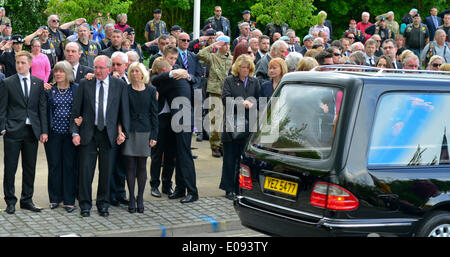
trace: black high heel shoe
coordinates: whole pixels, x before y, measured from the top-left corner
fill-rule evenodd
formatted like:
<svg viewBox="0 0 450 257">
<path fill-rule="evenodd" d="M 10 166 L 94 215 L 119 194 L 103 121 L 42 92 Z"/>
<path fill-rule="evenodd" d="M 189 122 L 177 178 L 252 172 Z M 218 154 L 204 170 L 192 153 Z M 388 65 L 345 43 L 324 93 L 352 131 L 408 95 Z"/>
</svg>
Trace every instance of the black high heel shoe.
<svg viewBox="0 0 450 257">
<path fill-rule="evenodd" d="M 144 211 L 143 197 L 139 197 L 138 195 L 137 200 L 137 212 L 139 213 L 143 213 Z"/>
<path fill-rule="evenodd" d="M 136 208 L 130 208 L 129 206 L 128 211 L 130 213 L 136 213 Z"/>
</svg>

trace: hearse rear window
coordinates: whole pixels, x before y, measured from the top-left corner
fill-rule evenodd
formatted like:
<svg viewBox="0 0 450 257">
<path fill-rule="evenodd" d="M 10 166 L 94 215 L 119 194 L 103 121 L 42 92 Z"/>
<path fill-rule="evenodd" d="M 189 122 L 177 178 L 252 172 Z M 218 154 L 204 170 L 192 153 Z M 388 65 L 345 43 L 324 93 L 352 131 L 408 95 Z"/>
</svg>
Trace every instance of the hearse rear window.
<svg viewBox="0 0 450 257">
<path fill-rule="evenodd" d="M 252 140 L 253 145 L 261 149 L 269 151 L 298 157 L 314 159 L 326 159 L 330 154 L 339 112 L 343 95 L 342 91 L 336 88 L 328 87 L 293 84 L 287 84 L 281 89 L 279 95 L 275 96 L 265 118 L 262 122 L 260 129 L 255 134 Z"/>
<path fill-rule="evenodd" d="M 447 141 L 447 128 L 450 128 L 450 93 L 390 93 L 385 95 L 381 98 L 377 107 L 376 115 L 370 143 L 368 162 L 368 166 L 403 166 L 426 165 L 441 165 L 449 163 L 449 151 Z"/>
</svg>

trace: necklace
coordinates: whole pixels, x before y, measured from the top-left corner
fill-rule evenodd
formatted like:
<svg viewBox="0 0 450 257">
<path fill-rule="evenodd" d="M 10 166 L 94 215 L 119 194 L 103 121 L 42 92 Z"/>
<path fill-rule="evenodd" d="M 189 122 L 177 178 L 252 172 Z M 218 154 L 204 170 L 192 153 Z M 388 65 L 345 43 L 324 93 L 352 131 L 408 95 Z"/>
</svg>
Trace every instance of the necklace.
<svg viewBox="0 0 450 257">
<path fill-rule="evenodd" d="M 67 93 L 69 89 L 70 88 L 63 89 L 59 89 L 57 86 L 57 89 L 60 95 L 61 93 L 62 95 Z"/>
</svg>

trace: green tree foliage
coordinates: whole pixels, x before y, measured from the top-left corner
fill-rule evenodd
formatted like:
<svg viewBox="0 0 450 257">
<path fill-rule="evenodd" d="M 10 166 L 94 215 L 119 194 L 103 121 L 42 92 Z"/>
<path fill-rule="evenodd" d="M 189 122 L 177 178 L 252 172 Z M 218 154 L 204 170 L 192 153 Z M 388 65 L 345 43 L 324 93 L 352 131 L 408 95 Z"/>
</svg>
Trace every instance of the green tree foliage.
<svg viewBox="0 0 450 257">
<path fill-rule="evenodd" d="M 317 18 L 313 16 L 313 11 L 316 9 L 313 4 L 313 0 L 257 0 L 255 4 L 251 8 L 252 14 L 256 17 L 256 21 L 261 23 L 264 25 L 273 22 L 276 24 L 287 23 L 293 29 L 298 30 L 311 27 L 317 22 Z"/>
<path fill-rule="evenodd" d="M 63 23 L 65 22 L 74 20 L 81 17 L 86 18 L 89 23 L 93 22 L 93 19 L 97 17 L 99 12 L 106 13 L 112 13 L 111 17 L 114 18 L 116 14 L 123 13 L 128 13 L 128 10 L 133 1 L 129 0 L 94 0 L 96 1 L 88 0 L 49 0 L 48 5 L 46 12 L 48 14 L 58 14 Z"/>
<path fill-rule="evenodd" d="M 20 1 L 14 0 L 6 0 L 4 1 L 0 1 L 1 5 L 5 8 L 7 17 L 10 18 L 12 24 L 13 30 L 13 34 L 21 34 L 23 37 L 35 31 L 38 26 L 46 24 L 47 17 L 44 13 L 48 0 L 24 0 Z"/>
</svg>

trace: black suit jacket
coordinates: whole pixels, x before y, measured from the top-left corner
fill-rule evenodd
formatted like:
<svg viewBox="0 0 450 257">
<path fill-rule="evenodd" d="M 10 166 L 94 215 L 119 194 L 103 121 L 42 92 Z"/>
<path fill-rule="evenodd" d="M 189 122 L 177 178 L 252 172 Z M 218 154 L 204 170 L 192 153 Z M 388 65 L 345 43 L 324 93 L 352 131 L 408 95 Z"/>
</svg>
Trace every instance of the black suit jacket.
<svg viewBox="0 0 450 257">
<path fill-rule="evenodd" d="M 41 134 L 48 134 L 47 101 L 43 85 L 43 80 L 30 75 L 30 82 L 28 82 L 29 92 L 29 97 L 27 102 L 25 98 L 18 75 L 16 74 L 3 80 L 0 86 L 0 131 L 6 130 L 9 137 L 14 138 L 21 138 L 26 125 L 27 116 L 30 120 L 32 129 L 38 141 Z"/>
<path fill-rule="evenodd" d="M 202 73 L 201 67 L 197 57 L 193 52 L 187 51 L 188 65 L 188 71 L 190 75 L 191 79 L 191 81 L 189 81 L 193 88 L 199 88 L 200 86 L 201 81 Z M 180 68 L 187 69 L 184 65 L 181 53 L 179 53 L 176 63 Z"/>
<path fill-rule="evenodd" d="M 436 27 L 434 24 L 432 16 L 429 16 L 425 18 L 425 23 L 427 26 L 429 31 L 430 37 L 430 41 L 432 41 L 434 40 L 434 36 L 435 32 L 438 28 L 438 27 L 442 25 L 442 19 L 438 16 L 436 17 L 438 22 L 438 26 Z"/>
<path fill-rule="evenodd" d="M 81 63 L 78 67 L 77 73 L 76 74 L 75 83 L 79 83 L 81 79 L 83 79 L 87 73 L 94 73 L 94 70 L 91 68 L 87 66 L 81 65 Z"/>
<path fill-rule="evenodd" d="M 178 97 L 182 97 L 190 102 L 191 108 L 193 102 L 192 96 L 193 98 L 192 88 L 189 83 L 186 79 L 181 79 L 177 80 L 169 77 L 169 71 L 152 77 L 152 84 L 156 87 L 160 97 L 164 97 L 168 102 L 170 108 L 173 100 Z M 171 115 L 174 115 L 184 107 L 180 106 L 177 108 L 171 109 Z M 193 113 L 193 107 L 191 109 L 191 128 L 193 125 L 194 120 Z"/>
<path fill-rule="evenodd" d="M 5 76 L 8 77 L 13 75 L 17 73 L 16 69 L 15 58 L 15 52 L 13 51 L 9 52 L 2 52 L 0 55 L 0 64 L 4 66 L 3 69 Z"/>
<path fill-rule="evenodd" d="M 96 83 L 97 79 L 88 80 L 84 79 L 81 79 L 73 102 L 70 124 L 71 133 L 76 133 L 80 135 L 81 139 L 81 145 L 87 145 L 93 138 L 95 130 L 95 115 Z M 107 131 L 109 141 L 113 146 L 118 134 L 118 124 L 121 123 L 125 134 L 129 129 L 130 122 L 129 109 L 129 100 L 125 82 L 119 79 L 109 76 L 109 85 L 106 112 L 105 128 Z M 80 116 L 83 118 L 83 122 L 79 128 L 74 122 L 74 119 Z"/>
</svg>

